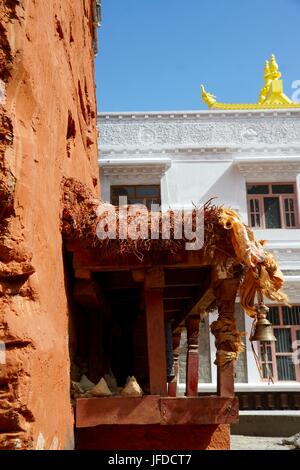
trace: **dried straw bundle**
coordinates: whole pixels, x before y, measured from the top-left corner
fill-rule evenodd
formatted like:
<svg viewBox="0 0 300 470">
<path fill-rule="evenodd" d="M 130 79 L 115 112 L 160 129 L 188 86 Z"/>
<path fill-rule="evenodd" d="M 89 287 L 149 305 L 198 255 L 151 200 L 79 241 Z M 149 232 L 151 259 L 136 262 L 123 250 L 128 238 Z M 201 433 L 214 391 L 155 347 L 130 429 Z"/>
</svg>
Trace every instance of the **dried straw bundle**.
<svg viewBox="0 0 300 470">
<path fill-rule="evenodd" d="M 127 206 L 127 211 L 122 208 L 117 208 L 94 198 L 91 192 L 86 186 L 74 179 L 63 179 L 63 211 L 61 228 L 65 238 L 71 240 L 79 240 L 82 245 L 92 247 L 101 246 L 101 251 L 107 256 L 118 256 L 124 254 L 135 254 L 141 261 L 146 252 L 167 252 L 174 255 L 184 250 L 186 242 L 192 242 L 184 236 L 184 220 L 181 212 L 147 213 L 139 212 L 133 217 L 131 213 L 132 206 Z M 209 201 L 204 207 L 196 208 L 188 214 L 192 221 L 191 228 L 195 231 L 200 211 L 204 211 L 204 245 L 202 249 L 206 255 L 213 257 L 217 249 L 225 259 L 234 256 L 233 248 L 229 235 L 219 222 L 222 208 L 214 205 Z M 130 238 L 130 228 L 128 232 L 129 236 L 125 239 L 120 237 L 120 227 L 126 222 L 129 227 L 134 217 L 138 217 L 139 221 L 145 221 L 148 226 L 147 234 L 136 239 Z M 104 217 L 109 227 L 116 223 L 116 239 L 105 238 L 99 239 L 96 232 L 97 226 Z M 151 225 L 153 217 L 158 221 L 158 239 L 151 238 Z M 163 227 L 169 224 L 170 228 L 170 235 L 169 239 L 163 239 Z M 176 233 L 180 226 L 183 234 L 182 239 L 176 239 Z M 98 215 L 100 207 L 102 215 Z"/>
<path fill-rule="evenodd" d="M 116 210 L 114 206 L 95 199 L 92 193 L 85 185 L 74 179 L 63 179 L 63 210 L 61 227 L 64 237 L 69 240 L 77 240 L 85 247 L 101 247 L 101 252 L 110 257 L 117 257 L 121 255 L 133 254 L 142 260 L 147 252 L 153 255 L 165 252 L 174 257 L 185 250 L 185 243 L 192 241 L 185 238 L 177 239 L 176 233 L 180 224 L 184 224 L 181 212 L 170 211 L 163 213 L 149 214 L 142 211 L 132 216 L 131 211 L 132 206 L 123 207 Z M 244 274 L 240 289 L 241 304 L 247 314 L 251 316 L 257 315 L 254 306 L 256 292 L 259 291 L 272 301 L 288 302 L 287 296 L 281 291 L 283 284 L 283 276 L 273 255 L 263 248 L 264 242 L 256 240 L 251 229 L 242 223 L 238 214 L 233 210 L 213 205 L 211 199 L 203 207 L 194 209 L 190 214 L 192 221 L 192 228 L 195 232 L 199 212 L 204 211 L 204 244 L 202 248 L 205 255 L 215 261 L 216 254 L 225 267 L 228 260 L 232 260 L 243 267 Z M 134 218 L 145 221 L 148 228 L 147 233 L 137 239 L 130 238 L 130 229 L 128 238 L 120 237 L 120 230 L 125 221 L 129 226 Z M 110 225 L 116 224 L 116 239 L 105 238 L 100 240 L 97 235 L 97 225 L 104 219 Z M 158 219 L 158 239 L 150 238 L 151 232 L 151 216 Z M 163 226 L 168 218 L 170 225 L 170 239 L 163 239 Z"/>
</svg>

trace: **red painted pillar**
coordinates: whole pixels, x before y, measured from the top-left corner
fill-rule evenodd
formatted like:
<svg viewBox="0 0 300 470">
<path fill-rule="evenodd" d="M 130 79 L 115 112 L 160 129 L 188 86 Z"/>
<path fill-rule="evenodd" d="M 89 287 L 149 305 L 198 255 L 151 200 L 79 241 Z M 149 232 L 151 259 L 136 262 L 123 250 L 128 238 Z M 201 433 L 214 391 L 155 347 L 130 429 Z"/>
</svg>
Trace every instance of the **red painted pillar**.
<svg viewBox="0 0 300 470">
<path fill-rule="evenodd" d="M 236 295 L 240 280 L 236 278 L 229 278 L 231 279 L 226 279 L 221 282 L 217 290 L 218 317 L 218 321 L 226 319 L 235 323 L 235 319 L 234 315 Z M 217 395 L 225 397 L 233 397 L 235 393 L 234 392 L 235 359 L 222 365 L 217 365 Z M 231 344 L 225 340 L 222 341 L 221 330 L 217 330 L 215 333 L 217 350 L 229 351 L 233 350 Z"/>
<path fill-rule="evenodd" d="M 145 284 L 145 303 L 146 313 L 147 335 L 148 355 L 150 387 L 150 393 L 153 395 L 167 396 L 167 374 L 166 351 L 165 324 L 163 301 L 163 293 L 164 275 L 163 270 L 154 269 L 146 273 Z"/>
<path fill-rule="evenodd" d="M 179 349 L 181 337 L 181 331 L 180 331 L 173 334 L 173 363 L 174 377 L 170 383 L 169 381 L 168 388 L 168 395 L 171 397 L 176 397 L 177 393 L 177 383 L 179 371 Z"/>
<path fill-rule="evenodd" d="M 187 352 L 186 369 L 186 396 L 197 396 L 198 392 L 198 381 L 199 359 L 199 352 L 198 348 L 199 332 L 200 314 L 189 316 L 186 320 L 187 338 L 188 348 Z"/>
</svg>

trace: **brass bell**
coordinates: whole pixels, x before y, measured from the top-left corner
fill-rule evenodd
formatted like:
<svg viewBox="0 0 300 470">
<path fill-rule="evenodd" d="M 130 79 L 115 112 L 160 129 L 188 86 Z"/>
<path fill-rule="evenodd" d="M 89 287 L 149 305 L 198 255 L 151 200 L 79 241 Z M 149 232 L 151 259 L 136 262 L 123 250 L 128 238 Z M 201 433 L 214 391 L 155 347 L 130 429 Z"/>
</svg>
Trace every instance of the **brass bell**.
<svg viewBox="0 0 300 470">
<path fill-rule="evenodd" d="M 274 334 L 272 325 L 267 318 L 267 314 L 270 309 L 264 305 L 260 305 L 256 308 L 257 312 L 257 321 L 255 327 L 254 333 L 250 336 L 250 341 L 271 342 L 277 341 Z"/>
</svg>

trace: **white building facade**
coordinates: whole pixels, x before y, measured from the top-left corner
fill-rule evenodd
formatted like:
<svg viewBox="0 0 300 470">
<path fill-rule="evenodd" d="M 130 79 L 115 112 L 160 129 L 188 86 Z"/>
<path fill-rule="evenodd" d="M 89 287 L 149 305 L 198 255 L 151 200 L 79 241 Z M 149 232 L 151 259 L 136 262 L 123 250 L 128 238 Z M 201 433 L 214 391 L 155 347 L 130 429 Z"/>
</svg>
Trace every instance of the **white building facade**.
<svg viewBox="0 0 300 470">
<path fill-rule="evenodd" d="M 274 326 L 277 342 L 269 347 L 266 360 L 274 375 L 274 384 L 268 385 L 267 381 L 258 372 L 249 340 L 251 321 L 237 306 L 236 311 L 239 330 L 249 332 L 245 339 L 246 347 L 238 362 L 236 377 L 236 392 L 264 391 L 262 390 L 300 392 L 300 368 L 296 353 L 300 348 L 300 202 L 300 109 L 256 109 L 252 110 L 214 110 L 194 112 L 175 112 L 121 113 L 99 114 L 98 121 L 100 137 L 99 159 L 101 176 L 102 199 L 115 203 L 119 195 L 128 195 L 128 203 L 161 203 L 162 210 L 188 208 L 204 203 L 213 198 L 215 204 L 230 207 L 239 213 L 243 221 L 254 229 L 256 237 L 267 241 L 266 247 L 274 253 L 285 276 L 285 291 L 289 297 L 292 309 L 271 304 L 270 319 Z M 211 392 L 216 388 L 216 368 L 213 364 L 215 353 L 214 341 L 209 332 L 209 324 L 215 319 L 213 313 L 201 327 L 199 347 L 200 351 L 200 375 L 199 392 Z M 184 383 L 184 370 L 179 379 Z"/>
</svg>

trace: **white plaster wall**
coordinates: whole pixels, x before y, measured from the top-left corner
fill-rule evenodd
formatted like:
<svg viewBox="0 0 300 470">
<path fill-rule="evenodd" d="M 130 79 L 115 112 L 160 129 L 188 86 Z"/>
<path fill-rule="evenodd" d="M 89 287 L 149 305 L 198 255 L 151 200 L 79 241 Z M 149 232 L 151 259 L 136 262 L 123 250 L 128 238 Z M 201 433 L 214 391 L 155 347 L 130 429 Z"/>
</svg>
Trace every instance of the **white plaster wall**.
<svg viewBox="0 0 300 470">
<path fill-rule="evenodd" d="M 221 205 L 222 204 L 237 210 L 245 221 L 247 221 L 247 205 L 245 180 L 234 165 L 232 161 L 225 161 L 217 162 L 213 161 L 200 161 L 188 162 L 172 161 L 171 167 L 166 173 L 161 182 L 162 202 L 164 208 L 173 207 L 171 208 L 191 207 L 195 204 L 203 204 L 212 198 L 215 198 L 213 203 Z"/>
<path fill-rule="evenodd" d="M 114 173 L 105 177 L 101 171 L 102 199 L 110 200 L 110 186 L 116 184 L 161 184 L 162 210 L 186 208 L 192 208 L 194 204 L 202 204 L 214 197 L 213 203 L 230 207 L 237 211 L 244 222 L 248 224 L 246 181 L 260 183 L 276 181 L 297 181 L 298 211 L 300 207 L 300 173 L 297 177 L 300 166 L 299 156 L 300 138 L 300 130 L 298 112 L 293 117 L 283 112 L 250 113 L 246 112 L 234 113 L 176 113 L 145 116 L 141 113 L 134 116 L 124 114 L 121 120 L 113 114 L 100 125 L 106 127 L 106 138 L 102 147 L 106 158 L 113 167 L 120 168 L 120 174 Z M 267 248 L 273 251 L 282 269 L 296 271 L 286 276 L 286 291 L 292 303 L 300 303 L 300 251 L 300 229 L 255 230 L 256 238 L 267 240 Z M 250 387 L 264 387 L 266 383 L 261 383 L 248 336 L 246 346 L 248 381 Z M 133 170 L 134 166 L 148 159 L 153 158 L 163 161 L 169 159 L 161 176 L 146 170 L 137 176 Z M 211 365 L 214 361 L 215 351 L 214 339 L 210 334 L 210 343 Z M 256 129 L 257 135 L 254 142 L 250 142 L 247 132 L 252 127 Z M 212 365 L 212 384 L 206 384 L 213 389 L 216 387 L 216 367 Z M 153 143 L 141 141 L 141 131 L 148 129 L 147 139 L 153 139 Z M 245 330 L 250 333 L 252 320 L 245 315 Z M 127 174 L 123 174 L 123 166 L 117 161 L 121 158 L 128 166 Z M 287 387 L 288 383 L 281 383 L 279 387 Z M 119 140 L 124 134 L 124 144 Z M 207 386 L 201 384 L 199 390 Z M 137 128 L 137 120 L 141 128 Z"/>
<path fill-rule="evenodd" d="M 107 177 L 102 175 L 101 172 L 101 168 L 100 171 L 100 179 L 101 185 L 100 183 L 101 191 L 101 199 L 106 202 L 110 202 L 110 188 L 112 184 L 111 180 Z"/>
</svg>

